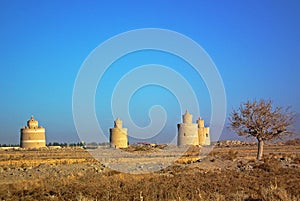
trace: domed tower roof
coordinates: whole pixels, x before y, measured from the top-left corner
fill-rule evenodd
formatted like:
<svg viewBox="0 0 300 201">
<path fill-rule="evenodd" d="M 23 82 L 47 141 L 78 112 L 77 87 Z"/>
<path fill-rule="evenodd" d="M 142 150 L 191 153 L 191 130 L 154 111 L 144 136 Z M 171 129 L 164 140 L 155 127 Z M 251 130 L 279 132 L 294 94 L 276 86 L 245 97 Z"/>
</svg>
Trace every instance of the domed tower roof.
<svg viewBox="0 0 300 201">
<path fill-rule="evenodd" d="M 183 116 L 183 123 L 192 123 L 192 114 L 189 113 L 187 109 L 185 113 Z"/>
<path fill-rule="evenodd" d="M 30 128 L 38 128 L 38 121 L 33 118 L 35 117 L 31 116 L 31 119 L 27 121 L 27 126 Z"/>
<path fill-rule="evenodd" d="M 115 123 L 114 127 L 117 128 L 122 128 L 122 119 L 121 121 L 118 117 L 115 121 Z"/>
</svg>

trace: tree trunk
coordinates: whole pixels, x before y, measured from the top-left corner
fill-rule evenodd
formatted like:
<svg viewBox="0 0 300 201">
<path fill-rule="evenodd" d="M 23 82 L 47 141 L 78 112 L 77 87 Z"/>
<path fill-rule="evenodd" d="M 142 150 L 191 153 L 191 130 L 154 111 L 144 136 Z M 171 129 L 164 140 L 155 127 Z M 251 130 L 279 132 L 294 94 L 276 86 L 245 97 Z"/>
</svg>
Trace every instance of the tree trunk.
<svg viewBox="0 0 300 201">
<path fill-rule="evenodd" d="M 263 157 L 263 151 L 264 141 L 262 139 L 258 139 L 258 149 L 257 156 L 257 160 L 261 160 Z"/>
</svg>

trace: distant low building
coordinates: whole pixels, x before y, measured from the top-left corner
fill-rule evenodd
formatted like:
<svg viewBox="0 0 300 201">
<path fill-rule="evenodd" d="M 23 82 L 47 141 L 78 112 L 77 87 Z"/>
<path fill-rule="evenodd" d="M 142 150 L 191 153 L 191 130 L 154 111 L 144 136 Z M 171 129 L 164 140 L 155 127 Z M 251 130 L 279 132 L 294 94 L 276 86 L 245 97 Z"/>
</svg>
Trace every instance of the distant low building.
<svg viewBox="0 0 300 201">
<path fill-rule="evenodd" d="M 33 115 L 30 120 L 27 121 L 27 126 L 24 126 L 20 131 L 20 147 L 23 148 L 37 148 L 46 147 L 45 128 L 42 128 L 44 127 L 38 125 L 38 121 L 34 119 Z"/>
<path fill-rule="evenodd" d="M 158 146 L 154 143 L 146 142 L 137 142 L 136 145 L 141 146 L 145 146 L 154 147 Z"/>
<path fill-rule="evenodd" d="M 190 114 L 187 110 L 186 113 L 182 116 L 183 118 L 183 123 L 177 124 L 178 130 L 178 139 L 177 144 L 178 146 L 193 145 L 199 145 L 201 146 L 206 145 L 210 145 L 210 138 L 209 127 L 205 127 L 204 124 L 204 120 L 200 118 L 197 121 L 197 123 L 192 123 L 192 114 Z"/>
</svg>

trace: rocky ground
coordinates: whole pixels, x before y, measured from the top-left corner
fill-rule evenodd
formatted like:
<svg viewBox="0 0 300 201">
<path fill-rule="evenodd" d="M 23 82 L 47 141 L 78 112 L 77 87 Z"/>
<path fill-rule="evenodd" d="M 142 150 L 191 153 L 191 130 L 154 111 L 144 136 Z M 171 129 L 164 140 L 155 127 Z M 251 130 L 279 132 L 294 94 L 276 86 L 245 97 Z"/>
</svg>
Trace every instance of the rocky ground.
<svg viewBox="0 0 300 201">
<path fill-rule="evenodd" d="M 245 200 L 300 200 L 300 145 L 266 145 L 264 161 L 255 161 L 256 146 L 252 144 L 231 142 L 224 142 L 216 145 L 212 151 L 203 155 L 204 148 L 192 147 L 182 154 L 182 150 L 175 151 L 172 146 L 169 151 L 162 151 L 162 147 L 132 147 L 122 151 L 122 155 L 107 148 L 100 148 L 96 150 L 86 150 L 78 148 L 47 149 L 37 150 L 0 150 L 0 200 L 7 200 Z M 112 169 L 114 164 L 122 164 L 121 169 Z M 99 150 L 103 161 L 98 161 L 92 156 L 99 156 Z M 150 169 L 154 163 L 157 169 Z M 163 168 L 166 163 L 169 167 Z"/>
</svg>

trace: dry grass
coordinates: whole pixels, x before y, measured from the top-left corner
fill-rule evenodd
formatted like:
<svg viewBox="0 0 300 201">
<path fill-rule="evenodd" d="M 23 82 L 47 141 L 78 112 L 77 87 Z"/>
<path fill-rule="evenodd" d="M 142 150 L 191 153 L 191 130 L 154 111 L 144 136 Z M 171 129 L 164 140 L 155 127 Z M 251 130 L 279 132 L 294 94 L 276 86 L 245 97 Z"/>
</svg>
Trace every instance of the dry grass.
<svg viewBox="0 0 300 201">
<path fill-rule="evenodd" d="M 300 200 L 300 168 L 287 166 L 285 164 L 296 164 L 299 159 L 299 154 L 287 149 L 280 148 L 280 150 L 274 154 L 269 154 L 264 161 L 249 160 L 247 153 L 255 153 L 247 148 L 229 148 L 224 150 L 220 149 L 215 150 L 208 155 L 209 160 L 192 164 L 175 164 L 161 171 L 153 173 L 137 175 L 126 174 L 111 170 L 107 170 L 99 173 L 97 172 L 84 171 L 80 174 L 76 172 L 67 175 L 55 176 L 51 174 L 39 175 L 33 175 L 28 179 L 15 178 L 14 180 L 5 179 L 9 173 L 8 166 L 0 166 L 3 170 L 0 174 L 0 179 L 7 182 L 0 182 L 0 200 L 78 200 L 82 201 L 101 200 L 108 200 L 112 201 L 116 200 L 137 201 L 167 200 L 172 201 L 198 200 L 202 201 L 210 200 L 225 201 L 223 200 L 242 201 L 274 201 L 278 200 L 285 201 L 289 201 Z M 3 152 L 0 156 L 0 161 L 9 161 L 31 159 L 36 156 L 30 152 Z M 73 159 L 71 158 L 79 159 L 83 156 L 87 156 L 84 151 L 78 151 L 75 154 L 71 151 L 49 152 L 51 160 L 55 157 L 60 161 L 65 158 Z M 203 169 L 202 163 L 206 163 L 214 168 L 218 162 L 230 163 L 233 167 L 216 170 L 212 169 Z M 181 160 L 197 157 L 195 153 L 199 153 L 199 148 L 193 147 L 187 151 Z M 73 164 L 66 163 L 55 166 L 46 163 L 44 166 L 49 167 L 49 171 L 54 167 L 72 167 Z M 93 161 L 84 161 L 74 165 L 90 164 Z M 48 153 L 38 153 L 44 157 Z M 18 168 L 20 164 L 15 164 Z M 216 161 L 211 162 L 212 158 Z M 255 150 L 256 146 L 251 149 Z M 46 161 L 50 159 L 45 158 Z"/>
<path fill-rule="evenodd" d="M 279 175 L 271 175 L 262 170 L 253 172 L 251 176 L 247 173 L 245 174 L 232 171 L 221 172 L 217 176 L 214 172 L 203 173 L 185 169 L 185 171 L 181 170 L 177 172 L 173 170 L 172 174 L 127 175 L 122 173 L 96 176 L 90 175 L 72 179 L 66 178 L 48 178 L 38 181 L 27 181 L 14 185 L 0 186 L 1 198 L 7 200 L 17 200 L 21 198 L 23 200 L 141 200 L 141 196 L 145 200 L 238 200 L 264 200 L 268 201 L 281 200 L 285 201 L 290 200 L 300 200 L 298 184 L 288 185 L 291 182 L 299 182 L 299 178 L 295 181 L 295 179 L 279 179 Z M 292 171 L 292 174 L 300 173 Z"/>
</svg>

